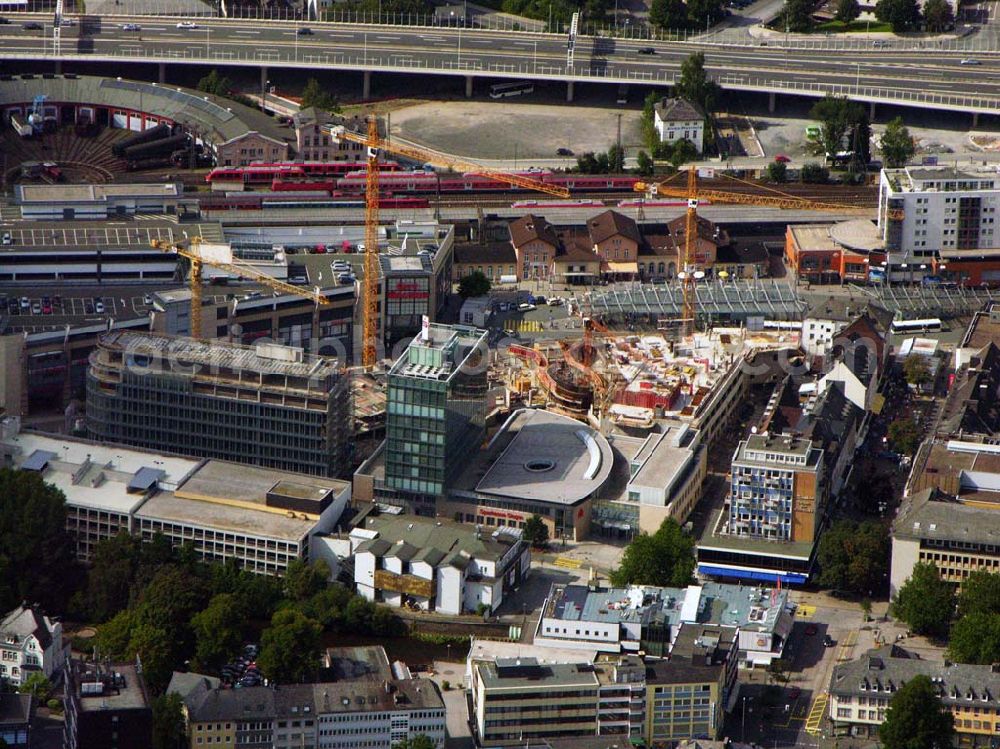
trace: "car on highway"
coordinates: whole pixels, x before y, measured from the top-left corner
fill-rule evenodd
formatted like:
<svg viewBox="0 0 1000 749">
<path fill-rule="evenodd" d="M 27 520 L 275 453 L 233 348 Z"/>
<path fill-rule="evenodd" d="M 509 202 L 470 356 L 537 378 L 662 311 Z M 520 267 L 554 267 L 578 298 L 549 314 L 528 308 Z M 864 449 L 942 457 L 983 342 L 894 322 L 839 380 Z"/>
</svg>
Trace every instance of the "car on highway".
<svg viewBox="0 0 1000 749">
<path fill-rule="evenodd" d="M 889 42 L 884 40 L 876 40 L 872 42 L 872 48 L 883 48 L 889 46 Z"/>
<path fill-rule="evenodd" d="M 637 54 L 642 55 L 656 55 L 656 50 L 652 47 L 645 47 L 637 49 Z"/>
<path fill-rule="evenodd" d="M 141 25 L 134 23 L 126 23 L 121 26 L 121 30 L 125 31 L 136 32 L 141 31 Z"/>
<path fill-rule="evenodd" d="M 77 25 L 77 20 L 73 18 L 69 18 L 63 17 L 60 22 L 60 25 L 64 27 L 73 27 Z"/>
<path fill-rule="evenodd" d="M 189 21 L 181 21 L 176 24 L 176 29 L 185 29 L 189 30 L 198 28 L 197 24 L 193 22 Z"/>
<path fill-rule="evenodd" d="M 965 58 L 960 60 L 960 65 L 979 65 L 982 63 L 978 59 L 970 58 Z"/>
<path fill-rule="evenodd" d="M 296 34 L 299 35 L 305 36 L 309 35 L 313 35 L 315 33 L 308 27 L 301 27 L 297 29 Z"/>
<path fill-rule="evenodd" d="M 0 17 L 0 25 L 3 25 L 10 24 L 10 20 L 8 18 L 4 17 Z"/>
<path fill-rule="evenodd" d="M 561 147 L 556 150 L 557 156 L 573 156 L 573 152 L 570 148 Z"/>
<path fill-rule="evenodd" d="M 22 25 L 23 30 L 43 30 L 43 24 L 36 22 L 27 22 Z"/>
</svg>

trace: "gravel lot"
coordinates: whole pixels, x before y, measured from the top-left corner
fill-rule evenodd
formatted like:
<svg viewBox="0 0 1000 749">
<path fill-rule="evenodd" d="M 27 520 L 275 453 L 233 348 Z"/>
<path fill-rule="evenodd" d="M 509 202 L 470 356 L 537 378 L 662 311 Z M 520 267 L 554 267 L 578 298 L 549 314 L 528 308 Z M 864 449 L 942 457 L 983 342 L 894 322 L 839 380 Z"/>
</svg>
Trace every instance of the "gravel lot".
<svg viewBox="0 0 1000 749">
<path fill-rule="evenodd" d="M 515 103 L 471 100 L 424 103 L 393 111 L 391 117 L 392 131 L 394 135 L 461 156 L 488 159 L 555 158 L 557 148 L 568 148 L 578 155 L 587 151 L 602 152 L 615 143 L 618 121 L 617 114 L 622 114 L 622 142 L 628 148 L 639 145 L 640 139 L 639 127 L 640 111 L 615 107 L 535 103 L 523 99 Z M 633 91 L 633 99 L 640 98 Z"/>
</svg>

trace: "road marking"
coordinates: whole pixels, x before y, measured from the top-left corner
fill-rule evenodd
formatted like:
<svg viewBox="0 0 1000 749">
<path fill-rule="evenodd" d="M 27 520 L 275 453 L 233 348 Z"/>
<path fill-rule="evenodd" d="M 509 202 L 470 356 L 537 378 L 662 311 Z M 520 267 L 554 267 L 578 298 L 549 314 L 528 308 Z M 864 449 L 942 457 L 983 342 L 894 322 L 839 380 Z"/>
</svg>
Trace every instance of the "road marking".
<svg viewBox="0 0 1000 749">
<path fill-rule="evenodd" d="M 583 562 L 579 560 L 565 557 L 557 557 L 553 564 L 555 566 L 571 569 L 577 569 L 582 568 Z"/>
<path fill-rule="evenodd" d="M 398 36 L 376 36 L 375 39 L 382 41 L 398 41 L 402 38 Z"/>
<path fill-rule="evenodd" d="M 800 604 L 796 610 L 796 616 L 803 618 L 810 618 L 816 613 L 816 606 L 809 604 Z"/>
<path fill-rule="evenodd" d="M 236 31 L 235 34 L 246 35 L 248 34 L 253 35 L 258 35 L 262 32 L 256 31 Z"/>
<path fill-rule="evenodd" d="M 821 726 L 829 699 L 829 695 L 825 692 L 821 692 L 815 697 L 806 720 L 805 732 L 814 736 L 821 734 Z"/>
<path fill-rule="evenodd" d="M 845 661 L 850 660 L 854 646 L 857 642 L 858 636 L 858 630 L 853 630 L 848 633 L 844 641 L 838 649 L 837 661 Z"/>
</svg>

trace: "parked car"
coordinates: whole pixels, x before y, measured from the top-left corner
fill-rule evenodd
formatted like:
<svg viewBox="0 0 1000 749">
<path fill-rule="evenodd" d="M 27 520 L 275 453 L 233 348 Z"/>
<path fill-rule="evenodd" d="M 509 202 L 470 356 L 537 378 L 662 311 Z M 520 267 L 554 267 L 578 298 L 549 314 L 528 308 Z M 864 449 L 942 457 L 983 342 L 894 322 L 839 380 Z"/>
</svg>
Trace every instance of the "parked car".
<svg viewBox="0 0 1000 749">
<path fill-rule="evenodd" d="M 38 302 L 33 303 L 31 308 L 32 314 L 39 315 L 42 313 L 42 305 Z"/>
<path fill-rule="evenodd" d="M 20 301 L 20 305 L 22 309 L 30 309 L 31 304 L 29 298 L 25 296 L 26 297 L 21 297 Z"/>
<path fill-rule="evenodd" d="M 525 302 L 518 305 L 518 311 L 523 312 L 531 311 L 537 309 L 536 305 L 529 303 Z"/>
<path fill-rule="evenodd" d="M 2 243 L 5 247 L 12 244 L 12 236 L 10 232 L 4 232 L 2 236 Z"/>
<path fill-rule="evenodd" d="M 829 633 L 823 636 L 823 643 L 824 647 L 832 647 L 837 643 L 830 637 Z"/>
<path fill-rule="evenodd" d="M 143 304 L 148 305 L 146 306 L 152 305 L 153 301 L 153 299 L 151 295 L 147 293 L 143 297 Z"/>
<path fill-rule="evenodd" d="M 805 634 L 808 636 L 815 636 L 818 632 L 818 628 L 816 624 L 810 623 L 805 629 Z"/>
<path fill-rule="evenodd" d="M 94 306 L 95 312 L 98 314 L 103 314 L 105 311 L 105 306 L 102 301 L 97 301 Z"/>
<path fill-rule="evenodd" d="M 774 161 L 778 163 L 790 163 L 791 159 L 787 155 L 779 154 L 775 156 Z"/>
<path fill-rule="evenodd" d="M 547 305 L 552 306 L 559 306 L 564 304 L 564 300 L 560 297 L 552 297 L 548 299 Z"/>
</svg>

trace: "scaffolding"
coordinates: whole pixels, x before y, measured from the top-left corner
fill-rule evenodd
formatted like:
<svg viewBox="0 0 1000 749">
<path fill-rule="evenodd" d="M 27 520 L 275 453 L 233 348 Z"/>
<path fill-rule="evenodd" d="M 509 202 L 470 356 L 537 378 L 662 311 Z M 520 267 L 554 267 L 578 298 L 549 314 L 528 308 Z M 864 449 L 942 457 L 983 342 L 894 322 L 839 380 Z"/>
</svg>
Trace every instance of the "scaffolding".
<svg viewBox="0 0 1000 749">
<path fill-rule="evenodd" d="M 782 281 L 771 279 L 757 279 L 748 281 L 699 283 L 694 288 L 698 320 L 708 323 L 714 320 L 744 320 L 749 317 L 764 317 L 770 320 L 801 320 L 808 306 L 793 285 Z M 606 291 L 592 291 L 589 300 L 589 313 L 611 319 L 620 319 L 636 316 L 646 316 L 658 318 L 679 318 L 684 308 L 683 290 L 680 281 L 654 284 L 635 284 Z"/>
<path fill-rule="evenodd" d="M 871 287 L 856 286 L 851 285 L 852 293 L 864 294 L 902 319 L 934 317 L 944 319 L 970 316 L 976 312 L 984 309 L 989 302 L 1000 298 L 1000 290 L 977 287 L 953 287 L 929 286 L 883 285 Z"/>
</svg>

